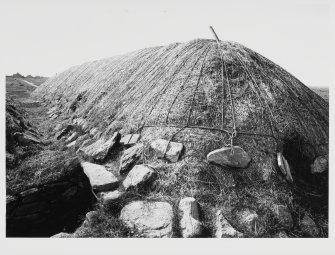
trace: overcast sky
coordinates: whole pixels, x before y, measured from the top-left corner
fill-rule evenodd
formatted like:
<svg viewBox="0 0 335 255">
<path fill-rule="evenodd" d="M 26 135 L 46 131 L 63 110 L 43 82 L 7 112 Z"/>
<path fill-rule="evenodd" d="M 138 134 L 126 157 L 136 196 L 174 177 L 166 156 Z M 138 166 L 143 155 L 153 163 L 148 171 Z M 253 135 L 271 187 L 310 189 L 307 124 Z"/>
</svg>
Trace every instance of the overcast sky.
<svg viewBox="0 0 335 255">
<path fill-rule="evenodd" d="M 191 1 L 157 0 L 118 1 L 114 0 L 75 1 L 65 0 L 50 1 L 44 0 L 1 0 L 1 10 L 0 23 L 2 27 L 1 42 L 5 55 L 1 60 L 7 74 L 18 72 L 25 74 L 52 76 L 70 67 L 84 62 L 108 57 L 151 46 L 164 45 L 174 42 L 183 42 L 197 38 L 213 38 L 208 26 L 213 26 L 221 40 L 229 40 L 238 42 L 258 52 L 286 69 L 308 86 L 330 87 L 330 54 L 331 40 L 330 36 L 331 0 L 305 0 L 253 1 L 195 0 Z"/>
</svg>

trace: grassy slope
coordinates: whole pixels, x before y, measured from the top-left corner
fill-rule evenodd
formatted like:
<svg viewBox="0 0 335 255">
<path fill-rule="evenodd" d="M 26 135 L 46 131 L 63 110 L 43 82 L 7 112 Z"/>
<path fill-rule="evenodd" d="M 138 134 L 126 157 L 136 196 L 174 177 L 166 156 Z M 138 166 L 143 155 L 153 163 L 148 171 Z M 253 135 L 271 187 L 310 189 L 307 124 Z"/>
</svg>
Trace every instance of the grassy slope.
<svg viewBox="0 0 335 255">
<path fill-rule="evenodd" d="M 311 88 L 312 90 L 328 102 L 329 102 L 329 88 Z"/>
</svg>

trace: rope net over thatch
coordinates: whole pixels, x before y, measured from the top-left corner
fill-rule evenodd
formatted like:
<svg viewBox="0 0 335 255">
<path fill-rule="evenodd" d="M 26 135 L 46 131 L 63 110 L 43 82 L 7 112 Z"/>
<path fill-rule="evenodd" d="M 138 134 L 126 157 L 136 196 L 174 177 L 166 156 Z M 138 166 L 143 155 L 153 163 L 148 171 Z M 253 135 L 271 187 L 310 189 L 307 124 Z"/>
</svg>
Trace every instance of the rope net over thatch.
<svg viewBox="0 0 335 255">
<path fill-rule="evenodd" d="M 279 66 L 255 52 L 239 44 L 231 42 L 219 42 L 201 39 L 183 43 L 177 43 L 162 47 L 149 48 L 118 56 L 73 67 L 50 79 L 33 92 L 53 103 L 67 107 L 71 104 L 71 111 L 104 129 L 116 122 L 137 128 L 164 126 L 182 128 L 196 128 L 219 131 L 232 135 L 235 126 L 237 134 L 273 137 L 280 146 L 286 138 L 298 134 L 313 148 L 328 144 L 328 103 Z"/>
</svg>

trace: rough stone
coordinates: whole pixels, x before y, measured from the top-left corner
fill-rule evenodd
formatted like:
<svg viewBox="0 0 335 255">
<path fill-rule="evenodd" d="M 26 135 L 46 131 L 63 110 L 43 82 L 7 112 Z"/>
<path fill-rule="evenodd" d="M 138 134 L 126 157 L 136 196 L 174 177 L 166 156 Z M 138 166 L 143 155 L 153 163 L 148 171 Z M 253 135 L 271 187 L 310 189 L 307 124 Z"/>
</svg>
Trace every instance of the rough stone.
<svg viewBox="0 0 335 255">
<path fill-rule="evenodd" d="M 99 133 L 99 130 L 96 128 L 92 128 L 89 132 L 89 134 L 93 137 Z"/>
<path fill-rule="evenodd" d="M 186 197 L 188 198 L 184 198 L 180 201 L 178 209 L 181 216 L 180 223 L 181 233 L 184 238 L 195 237 L 200 236 L 202 231 L 202 226 L 200 220 L 200 209 L 199 205 L 196 200 L 192 197 Z"/>
<path fill-rule="evenodd" d="M 75 132 L 73 134 L 67 138 L 66 143 L 70 143 L 77 139 L 79 137 L 79 133 Z"/>
<path fill-rule="evenodd" d="M 20 193 L 20 195 L 23 199 L 22 198 L 22 202 L 26 203 L 27 202 L 32 202 L 36 201 L 39 197 L 39 189 L 37 188 L 31 188 L 29 189 L 24 191 Z"/>
<path fill-rule="evenodd" d="M 56 135 L 56 139 L 59 140 L 64 136 L 66 136 L 69 132 L 73 130 L 74 126 L 73 128 L 73 125 L 67 125 L 66 128 L 65 128 Z"/>
<path fill-rule="evenodd" d="M 311 165 L 311 173 L 313 174 L 317 174 L 322 173 L 328 170 L 328 155 L 324 155 L 326 156 L 321 156 L 317 157 Z"/>
<path fill-rule="evenodd" d="M 286 206 L 282 205 L 275 205 L 273 209 L 273 210 L 278 221 L 280 225 L 286 229 L 290 229 L 292 228 L 294 223 L 293 220 L 292 216 L 289 210 Z"/>
<path fill-rule="evenodd" d="M 77 142 L 76 141 L 72 141 L 72 142 L 66 145 L 66 148 L 71 149 L 75 149 Z"/>
<path fill-rule="evenodd" d="M 102 138 L 101 138 L 95 142 L 85 148 L 82 149 L 82 150 L 86 156 L 92 157 L 97 160 L 104 160 L 109 153 L 120 139 L 120 134 L 117 132 L 115 132 L 112 137 L 108 140 L 106 141 Z"/>
<path fill-rule="evenodd" d="M 310 237 L 318 237 L 319 235 L 319 230 L 316 224 L 312 218 L 306 214 L 305 215 L 302 220 L 300 226 L 301 227 L 301 231 L 306 235 Z"/>
<path fill-rule="evenodd" d="M 82 162 L 81 165 L 84 171 L 84 172 L 88 178 L 93 189 L 99 191 L 104 191 L 111 190 L 117 187 L 119 183 L 118 179 L 112 173 L 107 171 L 104 166 L 91 163 L 87 162 Z"/>
<path fill-rule="evenodd" d="M 171 162 L 177 162 L 180 156 L 183 149 L 183 144 L 181 143 L 174 142 L 170 142 L 166 140 L 162 139 L 159 139 L 154 141 L 149 145 L 155 150 L 157 158 L 165 158 Z"/>
<path fill-rule="evenodd" d="M 246 232 L 252 235 L 259 236 L 257 235 L 261 234 L 264 229 L 264 228 L 261 223 L 258 215 L 255 211 L 248 208 L 239 208 L 241 209 L 234 210 L 234 214 L 236 222 L 238 228 L 243 230 L 243 232 Z"/>
<path fill-rule="evenodd" d="M 272 237 L 276 238 L 288 238 L 288 236 L 285 231 L 281 231 L 279 232 Z"/>
<path fill-rule="evenodd" d="M 140 135 L 138 134 L 129 134 L 121 138 L 120 143 L 121 145 L 126 146 L 131 146 L 135 144 L 139 141 L 140 137 Z"/>
<path fill-rule="evenodd" d="M 115 191 L 103 192 L 98 193 L 98 198 L 99 196 L 101 200 L 104 205 L 112 204 L 113 203 L 120 200 L 120 199 L 125 193 L 125 192 L 117 190 L 113 190 Z"/>
<path fill-rule="evenodd" d="M 50 237 L 51 238 L 71 238 L 74 236 L 72 234 L 63 232 L 61 232 L 57 234 Z"/>
<path fill-rule="evenodd" d="M 158 237 L 173 237 L 172 223 L 173 225 L 173 211 L 172 207 L 169 203 L 165 202 L 156 202 L 136 201 L 127 205 L 121 210 L 120 219 L 124 221 L 127 226 L 131 228 L 136 228 L 140 236 L 145 237 L 153 238 Z"/>
<path fill-rule="evenodd" d="M 124 152 L 121 158 L 120 169 L 120 173 L 123 174 L 129 171 L 134 164 L 140 159 L 144 148 L 143 144 L 137 144 L 132 147 L 124 151 Z"/>
<path fill-rule="evenodd" d="M 14 136 L 18 142 L 24 145 L 36 144 L 40 144 L 42 142 L 36 138 L 32 136 L 25 133 L 21 133 L 17 132 L 14 135 Z"/>
<path fill-rule="evenodd" d="M 215 236 L 218 238 L 228 238 L 237 237 L 239 238 L 243 237 L 243 234 L 235 229 L 231 225 L 226 219 L 223 214 L 221 210 L 219 210 L 216 214 L 216 231 Z"/>
<path fill-rule="evenodd" d="M 126 190 L 130 188 L 131 187 L 135 187 L 142 186 L 145 184 L 147 184 L 151 181 L 156 177 L 156 174 L 154 170 L 148 166 L 144 165 L 135 165 L 124 180 L 123 185 Z"/>
<path fill-rule="evenodd" d="M 215 150 L 211 152 L 207 155 L 207 160 L 211 163 L 217 164 L 218 165 L 231 167 L 236 168 L 246 168 L 249 164 L 251 160 L 250 156 L 240 147 L 238 146 L 233 146 L 233 152 L 230 147 L 224 147 L 220 149 Z"/>
</svg>

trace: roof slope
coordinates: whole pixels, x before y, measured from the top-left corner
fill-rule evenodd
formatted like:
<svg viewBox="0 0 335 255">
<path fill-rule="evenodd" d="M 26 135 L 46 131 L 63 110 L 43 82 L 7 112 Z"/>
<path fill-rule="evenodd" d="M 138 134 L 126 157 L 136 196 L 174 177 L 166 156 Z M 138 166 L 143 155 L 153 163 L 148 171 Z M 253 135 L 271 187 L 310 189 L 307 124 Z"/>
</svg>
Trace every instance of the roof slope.
<svg viewBox="0 0 335 255">
<path fill-rule="evenodd" d="M 105 130 L 116 120 L 124 125 L 132 125 L 137 128 L 143 126 L 158 126 L 162 125 L 182 127 L 198 127 L 208 129 L 216 129 L 232 132 L 235 124 L 237 133 L 249 133 L 282 138 L 296 132 L 305 137 L 311 145 L 328 144 L 328 103 L 285 70 L 259 54 L 239 44 L 225 41 L 218 43 L 213 40 L 199 39 L 184 43 L 177 43 L 162 47 L 147 48 L 127 54 L 88 63 L 73 67 L 47 81 L 34 91 L 34 95 L 42 97 L 48 101 L 63 108 L 64 112 L 72 113 L 85 118 L 91 123 Z"/>
</svg>

